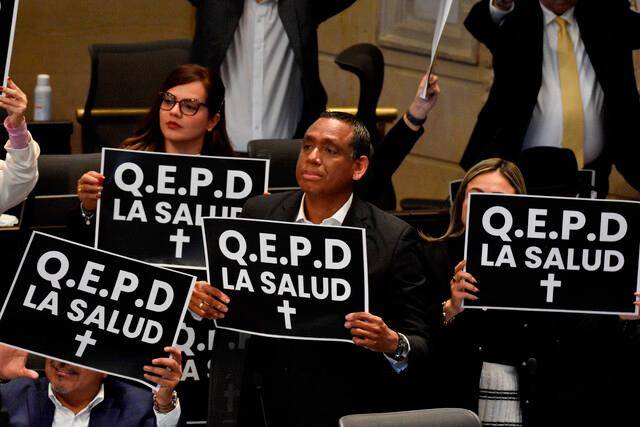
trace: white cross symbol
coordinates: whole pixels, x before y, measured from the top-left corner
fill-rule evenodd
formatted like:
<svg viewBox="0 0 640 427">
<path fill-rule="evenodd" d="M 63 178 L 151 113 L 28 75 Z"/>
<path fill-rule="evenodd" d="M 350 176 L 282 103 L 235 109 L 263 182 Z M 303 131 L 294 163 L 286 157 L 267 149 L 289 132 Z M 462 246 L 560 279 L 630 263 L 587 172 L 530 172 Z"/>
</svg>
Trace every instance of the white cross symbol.
<svg viewBox="0 0 640 427">
<path fill-rule="evenodd" d="M 176 243 L 176 247 L 175 256 L 177 258 L 182 258 L 182 253 L 183 243 L 190 243 L 190 236 L 184 236 L 182 228 L 178 228 L 175 235 L 170 235 L 170 241 Z"/>
<path fill-rule="evenodd" d="M 279 306 L 278 305 L 277 310 L 279 313 L 283 313 L 285 318 L 285 328 L 288 329 L 292 329 L 291 322 L 291 316 L 292 314 L 296 314 L 296 309 L 289 306 L 289 304 L 288 300 L 284 300 L 283 302 L 283 306 Z"/>
<path fill-rule="evenodd" d="M 549 273 L 547 279 L 540 281 L 540 286 L 547 287 L 546 302 L 551 304 L 553 301 L 554 288 L 561 287 L 561 281 L 555 280 L 555 274 Z"/>
<path fill-rule="evenodd" d="M 86 330 L 84 335 L 76 335 L 75 340 L 81 342 L 75 354 L 78 357 L 82 357 L 87 345 L 92 345 L 92 346 L 96 344 L 96 340 L 91 338 L 92 333 L 90 330 Z"/>
</svg>

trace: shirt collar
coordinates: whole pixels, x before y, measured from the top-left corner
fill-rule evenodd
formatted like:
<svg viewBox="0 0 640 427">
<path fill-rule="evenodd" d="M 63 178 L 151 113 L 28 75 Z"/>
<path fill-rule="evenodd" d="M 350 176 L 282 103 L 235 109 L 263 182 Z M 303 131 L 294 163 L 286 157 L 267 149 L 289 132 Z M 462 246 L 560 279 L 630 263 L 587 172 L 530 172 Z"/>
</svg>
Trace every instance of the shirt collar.
<svg viewBox="0 0 640 427">
<path fill-rule="evenodd" d="M 324 225 L 342 226 L 342 225 L 351 206 L 353 201 L 353 194 L 351 194 L 349 198 L 331 217 L 325 219 L 319 224 Z M 303 194 L 298 213 L 295 222 L 300 223 L 312 223 L 307 218 L 304 209 L 304 204 L 306 196 Z"/>
<path fill-rule="evenodd" d="M 541 6 L 544 18 L 544 22 L 545 26 L 553 23 L 558 15 L 557 15 L 545 6 L 540 1 L 540 6 Z M 575 6 L 569 9 L 564 13 L 560 16 L 564 19 L 571 25 L 576 25 L 575 15 L 574 17 Z"/>
<path fill-rule="evenodd" d="M 85 412 L 91 411 L 92 409 L 104 400 L 104 384 L 101 384 L 100 388 L 98 392 L 92 401 L 84 408 L 75 415 L 77 416 Z M 69 410 L 58 400 L 53 391 L 50 382 L 48 388 L 48 395 L 49 399 L 53 402 L 57 411 L 63 408 Z"/>
</svg>

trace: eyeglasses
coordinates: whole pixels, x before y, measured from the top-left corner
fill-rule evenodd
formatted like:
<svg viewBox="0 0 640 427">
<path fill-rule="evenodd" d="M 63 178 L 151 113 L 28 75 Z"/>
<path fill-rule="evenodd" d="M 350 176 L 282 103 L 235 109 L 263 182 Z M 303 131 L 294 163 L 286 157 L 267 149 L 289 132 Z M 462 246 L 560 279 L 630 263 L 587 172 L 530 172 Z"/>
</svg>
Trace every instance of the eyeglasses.
<svg viewBox="0 0 640 427">
<path fill-rule="evenodd" d="M 175 103 L 179 104 L 179 109 L 184 115 L 191 116 L 195 115 L 199 110 L 201 105 L 207 107 L 207 104 L 201 102 L 196 99 L 183 99 L 178 101 L 174 95 L 168 92 L 160 92 L 159 95 L 161 100 L 160 107 L 162 110 L 169 111 L 177 104 Z"/>
</svg>

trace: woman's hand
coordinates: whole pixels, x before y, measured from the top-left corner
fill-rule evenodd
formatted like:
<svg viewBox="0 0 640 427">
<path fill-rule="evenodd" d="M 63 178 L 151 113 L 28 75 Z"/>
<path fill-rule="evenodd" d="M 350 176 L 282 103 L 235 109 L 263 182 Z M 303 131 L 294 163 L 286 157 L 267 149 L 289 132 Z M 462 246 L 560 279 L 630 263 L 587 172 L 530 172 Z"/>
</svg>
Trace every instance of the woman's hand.
<svg viewBox="0 0 640 427">
<path fill-rule="evenodd" d="M 212 286 L 207 281 L 197 281 L 190 298 L 189 304 L 189 308 L 191 311 L 199 316 L 212 320 L 224 318 L 228 310 L 227 304 L 230 302 L 230 298 L 220 290 Z"/>
<path fill-rule="evenodd" d="M 454 274 L 450 282 L 451 297 L 445 305 L 445 312 L 447 315 L 451 314 L 451 318 L 463 311 L 462 303 L 463 299 L 478 300 L 477 296 L 469 292 L 477 293 L 480 290 L 474 285 L 478 282 L 470 273 L 463 271 L 463 270 L 466 265 L 466 259 L 457 264 L 454 270 Z"/>
<path fill-rule="evenodd" d="M 27 109 L 28 102 L 27 97 L 23 91 L 9 78 L 7 86 L 0 86 L 0 91 L 3 92 L 4 96 L 0 96 L 0 107 L 5 109 L 8 114 L 8 125 L 12 128 L 20 126 L 25 120 L 25 113 Z"/>
<path fill-rule="evenodd" d="M 101 174 L 95 171 L 89 171 L 81 176 L 77 184 L 77 194 L 84 210 L 89 211 L 95 211 L 97 208 L 97 202 L 100 197 L 105 177 Z"/>
<path fill-rule="evenodd" d="M 632 314 L 633 315 L 619 315 L 620 320 L 640 320 L 640 316 Z M 635 301 L 632 303 L 636 306 L 640 306 L 640 292 L 634 292 L 634 296 L 636 297 Z"/>
</svg>

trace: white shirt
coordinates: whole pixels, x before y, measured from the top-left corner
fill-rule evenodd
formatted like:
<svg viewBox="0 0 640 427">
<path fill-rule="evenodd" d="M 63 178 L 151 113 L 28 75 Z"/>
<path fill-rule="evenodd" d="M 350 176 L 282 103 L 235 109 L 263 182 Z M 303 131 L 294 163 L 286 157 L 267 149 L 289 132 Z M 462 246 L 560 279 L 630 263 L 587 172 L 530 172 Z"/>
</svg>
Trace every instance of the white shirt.
<svg viewBox="0 0 640 427">
<path fill-rule="evenodd" d="M 353 201 L 353 194 L 351 194 L 349 198 L 342 207 L 335 212 L 330 218 L 323 219 L 320 225 L 337 226 L 342 226 L 342 225 L 351 206 Z M 297 223 L 314 224 L 307 219 L 305 212 L 304 207 L 306 196 L 304 193 L 303 195 L 295 222 Z"/>
<path fill-rule="evenodd" d="M 52 390 L 51 383 L 48 386 L 48 397 L 53 403 L 55 407 L 53 422 L 52 427 L 89 427 L 91 410 L 104 401 L 104 385 L 102 384 L 99 391 L 92 401 L 84 408 L 76 414 L 71 410 L 63 405 L 56 397 Z M 175 408 L 170 413 L 162 414 L 154 410 L 158 427 L 173 427 L 177 426 L 181 412 L 178 402 Z"/>
<path fill-rule="evenodd" d="M 278 13 L 278 5 L 276 0 L 263 0 L 260 4 L 255 0 L 245 0 L 243 12 L 221 67 L 221 77 L 226 88 L 225 107 L 227 130 L 234 148 L 238 151 L 246 151 L 248 142 L 254 139 L 289 138 L 293 136 L 302 113 L 303 101 L 301 70 L 295 60 L 293 51 L 290 46 L 290 42 Z"/>
<path fill-rule="evenodd" d="M 347 202 L 330 217 L 322 220 L 322 222 L 318 225 L 337 226 L 342 226 L 348 212 L 351 207 L 353 200 L 353 195 L 352 193 Z M 298 213 L 295 222 L 297 223 L 314 224 L 307 219 L 304 208 L 304 204 L 306 196 L 303 194 Z M 408 360 L 397 361 L 389 357 L 383 353 L 384 357 L 388 360 L 394 370 L 398 373 L 402 372 L 408 365 Z M 408 352 L 410 352 L 410 345 L 408 340 L 403 336 L 409 345 L 408 346 Z"/>
<path fill-rule="evenodd" d="M 558 33 L 558 25 L 555 20 L 557 15 L 541 4 L 544 23 L 543 42 L 542 81 L 535 108 L 522 146 L 522 150 L 536 146 L 549 146 L 562 147 L 563 120 L 561 94 L 557 55 Z M 560 16 L 569 23 L 567 29 L 573 43 L 577 62 L 584 117 L 584 164 L 595 160 L 601 153 L 604 147 L 603 110 L 604 93 L 597 79 L 593 68 L 580 35 L 580 29 L 574 15 L 573 7 Z M 498 24 L 506 14 L 498 9 L 490 3 L 491 17 Z"/>
</svg>

